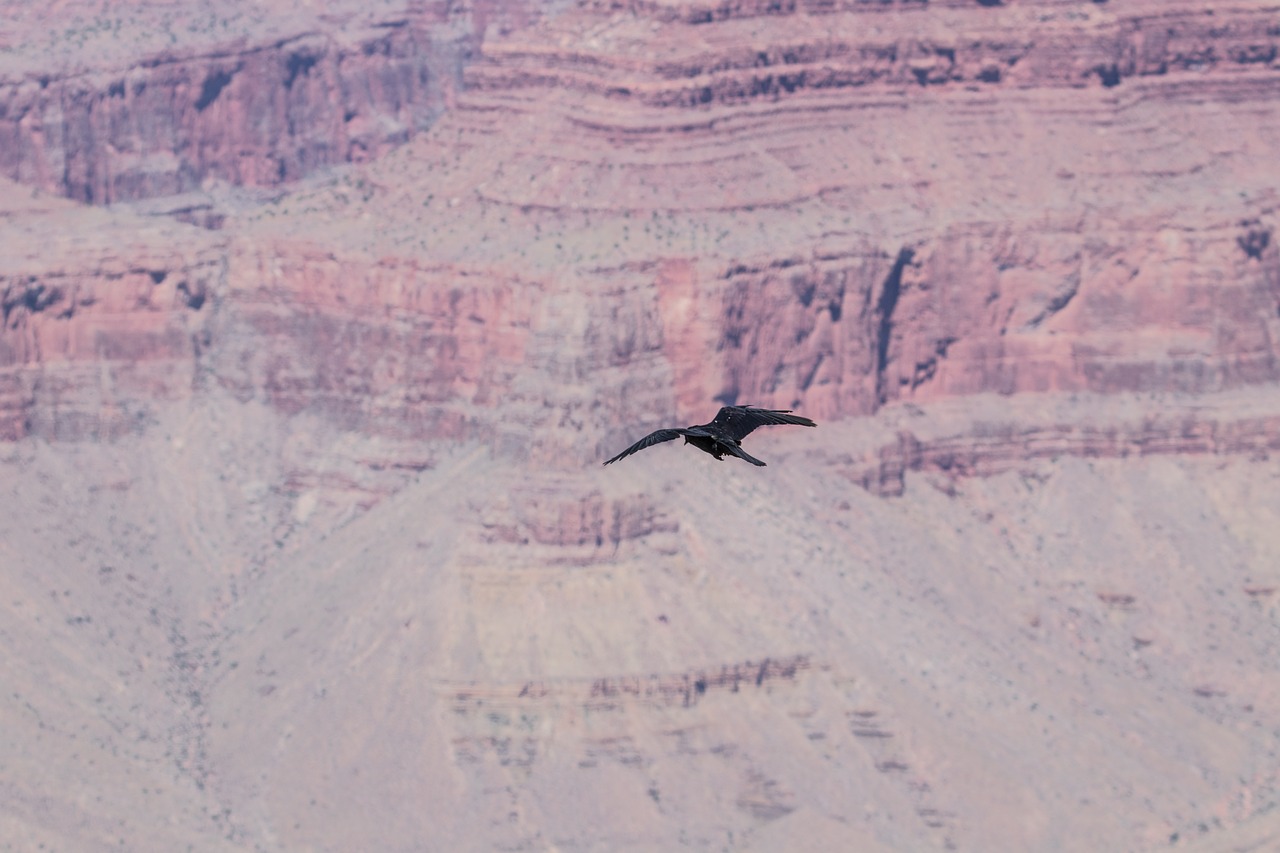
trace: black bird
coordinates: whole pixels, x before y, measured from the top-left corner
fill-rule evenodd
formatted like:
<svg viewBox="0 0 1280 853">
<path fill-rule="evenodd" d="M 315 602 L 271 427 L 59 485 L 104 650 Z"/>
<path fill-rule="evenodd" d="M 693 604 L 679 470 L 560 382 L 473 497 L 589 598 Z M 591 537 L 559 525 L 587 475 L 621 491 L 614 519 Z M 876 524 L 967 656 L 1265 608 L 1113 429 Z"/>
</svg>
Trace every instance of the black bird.
<svg viewBox="0 0 1280 853">
<path fill-rule="evenodd" d="M 603 464 L 609 464 L 650 446 L 684 436 L 686 444 L 691 444 L 721 460 L 724 455 L 735 456 L 757 466 L 765 466 L 764 462 L 753 457 L 741 449 L 741 441 L 759 426 L 788 424 L 815 427 L 815 423 L 808 418 L 790 414 L 791 410 L 774 410 L 757 408 L 750 406 L 726 406 L 721 408 L 715 418 L 707 424 L 682 428 L 660 429 L 643 438 Z"/>
</svg>

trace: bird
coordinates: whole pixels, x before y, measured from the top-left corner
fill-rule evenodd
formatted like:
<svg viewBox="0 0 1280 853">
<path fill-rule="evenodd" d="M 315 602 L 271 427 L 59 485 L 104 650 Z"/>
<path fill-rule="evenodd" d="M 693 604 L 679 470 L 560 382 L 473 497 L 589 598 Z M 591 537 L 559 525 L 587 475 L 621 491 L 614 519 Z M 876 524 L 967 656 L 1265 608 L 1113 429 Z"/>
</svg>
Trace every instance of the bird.
<svg viewBox="0 0 1280 853">
<path fill-rule="evenodd" d="M 690 444 L 720 460 L 727 455 L 736 457 L 762 468 L 767 464 L 741 449 L 742 440 L 759 426 L 787 424 L 816 427 L 816 423 L 809 418 L 792 414 L 792 410 L 778 410 L 759 408 L 748 405 L 723 406 L 710 423 L 682 428 L 670 428 L 654 431 L 602 464 L 608 465 L 646 448 L 683 436 L 686 444 Z"/>
</svg>

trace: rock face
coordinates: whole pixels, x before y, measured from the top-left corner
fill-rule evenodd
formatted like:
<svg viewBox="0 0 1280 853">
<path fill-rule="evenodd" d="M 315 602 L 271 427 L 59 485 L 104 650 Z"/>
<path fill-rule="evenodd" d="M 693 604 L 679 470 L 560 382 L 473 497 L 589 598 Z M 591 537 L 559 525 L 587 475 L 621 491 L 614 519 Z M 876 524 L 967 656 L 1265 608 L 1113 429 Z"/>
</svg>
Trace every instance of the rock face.
<svg viewBox="0 0 1280 853">
<path fill-rule="evenodd" d="M 493 27 L 442 127 L 330 184 L 245 211 L 227 229 L 221 341 L 211 341 L 210 370 L 243 397 L 266 395 L 288 411 L 324 410 L 345 427 L 426 436 L 480 429 L 527 387 L 541 406 L 547 376 L 567 395 L 551 408 L 576 412 L 582 404 L 558 370 L 594 385 L 624 376 L 653 390 L 620 395 L 622 408 L 562 416 L 600 430 L 652 412 L 690 417 L 711 398 L 801 406 L 820 419 L 872 413 L 886 403 L 989 392 L 1213 392 L 1280 379 L 1280 250 L 1271 236 L 1274 199 L 1256 170 L 1268 160 L 1277 45 L 1266 4 L 1246 5 L 1220 21 L 1179 5 L 1146 4 L 1119 13 L 1101 4 L 1025 3 L 1009 7 L 972 5 L 794 8 L 661 5 L 626 10 L 581 7 L 525 27 Z M 251 57 L 276 71 L 235 75 L 188 116 L 211 124 L 183 131 L 201 140 L 185 173 L 267 185 L 352 156 L 331 118 L 351 98 L 386 111 L 421 102 L 424 117 L 439 105 L 410 85 L 341 82 L 337 72 L 420 80 L 403 63 L 426 61 L 430 45 L 408 40 L 434 20 L 419 14 L 420 26 L 381 26 L 381 42 L 348 31 L 359 63 L 334 46 L 307 52 L 291 41 Z M 324 107 L 282 119 L 310 91 Z M 34 354 L 10 343 L 10 364 L 34 364 Z M 328 142 L 280 141 L 285 126 Z M 265 167 L 283 145 L 297 166 Z M 187 188 L 175 183 L 105 199 Z M 173 79 L 146 92 L 186 92 Z M 42 300 L 18 286 L 8 301 Z"/>
<path fill-rule="evenodd" d="M 58 40 L 45 21 L 15 12 L 15 50 L 0 72 L 0 175 L 81 201 L 103 204 L 184 193 L 218 181 L 242 187 L 277 187 L 327 166 L 373 159 L 432 124 L 456 88 L 459 65 L 474 45 L 475 28 L 495 17 L 525 18 L 520 2 L 495 11 L 482 3 L 451 8 L 449 4 L 328 4 L 320 17 L 232 2 L 212 13 L 177 14 L 159 4 L 138 4 L 121 11 L 82 2 L 63 12 L 69 25 Z M 47 39 L 49 54 L 34 49 Z"/>
<path fill-rule="evenodd" d="M 699 262 L 710 335 L 700 354 L 713 368 L 680 395 L 797 402 L 826 416 L 870 412 L 886 402 L 989 391 L 1207 391 L 1276 379 L 1277 255 L 1266 253 L 1273 200 L 1266 191 L 1250 202 L 1243 170 L 1259 114 L 1239 105 L 1274 89 L 1276 48 L 1271 9 L 1259 5 L 1224 24 L 1165 4 L 1114 12 L 1098 5 L 1025 3 L 1007 9 L 948 3 L 945 11 L 906 4 L 893 14 L 852 4 L 777 16 L 774 6 L 663 6 L 655 21 L 613 18 L 569 35 L 566 17 L 547 22 L 545 42 L 574 45 L 572 50 L 530 45 L 530 34 L 489 46 L 467 73 L 468 91 L 457 116 L 557 108 L 537 95 L 551 85 L 576 91 L 573 108 L 543 122 L 564 149 L 512 157 L 537 162 L 485 182 L 479 193 L 495 205 L 589 209 L 609 223 L 612 213 L 665 220 L 668 239 L 686 234 Z M 758 250 L 744 250 L 734 231 L 752 234 Z M 657 173 L 678 183 L 678 190 L 660 189 Z M 758 209 L 790 213 L 779 225 Z M 1186 125 L 1162 118 L 1169 110 L 1188 119 Z M 1145 166 L 1159 149 L 1160 168 Z"/>
<path fill-rule="evenodd" d="M 592 287 L 604 328 L 587 332 L 585 369 L 663 355 L 680 368 L 675 399 L 690 405 L 710 397 L 804 404 L 824 417 L 866 413 L 889 401 L 988 391 L 1211 391 L 1276 378 L 1277 256 L 1269 238 L 1269 196 L 1243 201 L 1226 187 L 1253 185 L 1239 168 L 1264 153 L 1250 146 L 1256 114 L 1243 108 L 1222 119 L 1218 103 L 1264 96 L 1275 76 L 1267 63 L 1221 63 L 1190 80 L 1171 73 L 1133 81 L 1127 96 L 1074 68 L 1082 61 L 1052 53 L 1026 63 L 1046 70 L 1019 84 L 975 78 L 913 90 L 891 75 L 844 87 L 801 87 L 779 92 L 741 81 L 750 96 L 649 99 L 652 87 L 702 78 L 758 80 L 765 71 L 706 60 L 708 39 L 728 52 L 752 38 L 753 18 L 732 18 L 693 38 L 676 24 L 565 15 L 507 42 L 487 43 L 482 58 L 466 71 L 467 92 L 437 138 L 457 139 L 441 149 L 432 139 L 371 168 L 369 196 L 349 211 L 370 214 L 405 243 L 416 233 L 465 263 L 489 259 L 635 283 L 624 295 Z M 781 23 L 775 41 L 827 39 L 831 31 L 856 31 L 865 13 Z M 588 88 L 563 104 L 563 86 L 603 78 L 595 67 L 613 57 L 620 83 L 601 92 Z M 1153 104 L 1165 92 L 1189 120 L 1170 127 Z M 957 13 L 956 27 L 990 28 L 990 11 Z M 1172 152 L 1155 177 L 1142 166 L 1151 149 Z M 397 191 L 396 181 L 410 169 L 431 189 Z M 1057 36 L 1075 49 L 1089 41 L 1078 27 Z M 307 227 L 330 228 L 331 198 Z M 525 49 L 530 38 L 575 49 Z M 1094 26 L 1108 30 L 1121 24 L 1097 11 Z M 1205 53 L 1235 55 L 1234 46 L 1209 45 Z M 683 265 L 681 285 L 662 275 Z M 1108 140 L 1116 135 L 1141 141 L 1116 147 Z M 1044 116 L 1033 126 L 1023 117 L 1033 108 Z M 833 153 L 833 168 L 809 173 Z M 685 349 L 675 360 L 668 333 Z M 771 214 L 788 209 L 782 228 Z"/>
<path fill-rule="evenodd" d="M 1263 0 L 1207 8 L 1190 0 L 943 2 L 326 3 L 324 14 L 234 2 L 212 17 L 78 1 L 57 7 L 62 26 L 16 3 L 0 48 L 0 564 L 8 594 L 0 634 L 21 639 L 1 712 L 5 838 L 68 849 L 162 845 L 241 849 L 503 849 L 1140 849 L 1191 842 L 1263 848 L 1280 838 L 1275 634 L 1280 432 L 1279 10 Z M 724 401 L 796 408 L 820 428 L 753 434 L 767 469 L 717 461 L 671 443 L 603 470 L 598 463 L 654 427 L 703 421 Z"/>
<path fill-rule="evenodd" d="M 225 280 L 227 259 L 223 243 L 181 225 L 116 218 L 102 212 L 32 195 L 29 190 L 5 183 L 6 265 L 0 276 L 0 309 L 3 319 L 0 354 L 0 436 L 9 441 L 31 434 L 57 439 L 110 438 L 145 426 L 148 409 L 154 401 L 185 398 L 195 387 L 199 352 L 209 342 L 210 316 L 216 309 L 213 297 Z"/>
</svg>

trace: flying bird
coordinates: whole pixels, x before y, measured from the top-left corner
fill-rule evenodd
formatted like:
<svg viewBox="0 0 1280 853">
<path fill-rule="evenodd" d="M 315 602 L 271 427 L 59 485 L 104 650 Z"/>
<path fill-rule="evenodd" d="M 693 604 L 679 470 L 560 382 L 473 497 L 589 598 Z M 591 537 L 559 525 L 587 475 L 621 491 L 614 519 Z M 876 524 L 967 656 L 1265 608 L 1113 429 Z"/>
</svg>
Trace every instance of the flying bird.
<svg viewBox="0 0 1280 853">
<path fill-rule="evenodd" d="M 686 444 L 690 444 L 720 460 L 726 455 L 735 456 L 757 466 L 766 466 L 764 462 L 753 457 L 740 448 L 742 440 L 759 426 L 788 424 L 815 427 L 815 422 L 807 418 L 791 414 L 791 410 L 774 410 L 743 406 L 726 406 L 721 408 L 714 419 L 708 424 L 679 428 L 660 429 L 649 434 L 603 464 L 608 465 L 645 448 L 683 436 Z"/>
</svg>

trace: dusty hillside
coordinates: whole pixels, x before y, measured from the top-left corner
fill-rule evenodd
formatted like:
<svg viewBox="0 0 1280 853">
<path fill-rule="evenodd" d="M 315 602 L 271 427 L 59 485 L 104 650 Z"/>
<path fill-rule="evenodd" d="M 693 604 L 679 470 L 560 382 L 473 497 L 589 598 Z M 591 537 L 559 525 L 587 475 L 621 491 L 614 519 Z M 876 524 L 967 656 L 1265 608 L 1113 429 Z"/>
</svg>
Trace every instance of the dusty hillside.
<svg viewBox="0 0 1280 853">
<path fill-rule="evenodd" d="M 164 4 L 16 6 L 0 42 L 0 563 L 6 591 L 0 629 L 11 685 L 0 702 L 0 838 L 15 849 L 506 849 L 927 850 L 1266 849 L 1280 843 L 1280 572 L 1280 248 L 1275 244 L 1280 6 L 1265 2 L 852 2 L 390 3 L 294 14 L 236 3 L 214 18 Z M 597 463 L 655 426 L 703 421 L 725 400 L 792 407 L 822 422 L 818 430 L 763 429 L 748 440 L 762 470 L 668 444 L 604 469 Z"/>
<path fill-rule="evenodd" d="M 887 849 L 1153 848 L 1204 837 L 1268 812 L 1277 794 L 1276 568 L 1280 474 L 1244 456 L 1036 461 L 990 477 L 955 480 L 910 474 L 903 497 L 881 499 L 838 474 L 838 456 L 875 443 L 856 422 L 757 442 L 765 470 L 658 451 L 644 464 L 534 478 L 482 447 L 461 445 L 372 509 L 336 519 L 319 513 L 315 490 L 291 487 L 286 442 L 326 441 L 321 428 L 226 403 L 176 407 L 147 433 L 103 445 L 14 444 L 5 465 L 4 561 L 10 578 L 3 626 L 14 672 L 4 723 L 9 732 L 7 836 L 84 850 L 107 844 L 287 849 L 793 848 L 790 838 L 811 838 L 812 850 L 875 842 Z"/>
</svg>

